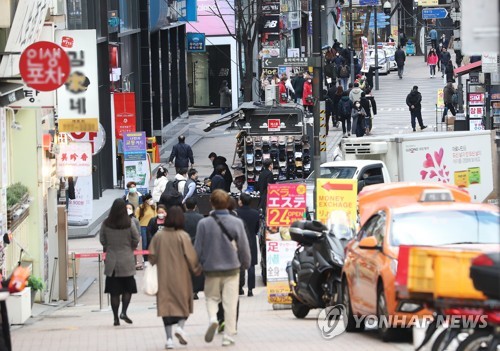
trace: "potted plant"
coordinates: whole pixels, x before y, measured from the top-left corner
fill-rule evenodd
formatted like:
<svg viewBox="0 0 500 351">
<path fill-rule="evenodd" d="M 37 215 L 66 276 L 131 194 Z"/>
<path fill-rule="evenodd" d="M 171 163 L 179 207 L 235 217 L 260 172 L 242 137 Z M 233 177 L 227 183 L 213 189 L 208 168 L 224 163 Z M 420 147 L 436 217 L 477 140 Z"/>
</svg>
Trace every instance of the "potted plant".
<svg viewBox="0 0 500 351">
<path fill-rule="evenodd" d="M 29 205 L 27 205 L 29 198 L 29 189 L 24 185 L 18 182 L 9 186 L 6 191 L 7 203 L 7 220 L 8 228 L 12 231 L 28 216 L 29 212 Z"/>
<path fill-rule="evenodd" d="M 43 290 L 45 286 L 43 281 L 41 278 L 31 275 L 28 279 L 27 286 L 31 288 L 31 307 L 33 307 L 34 302 L 37 291 L 41 291 Z"/>
</svg>

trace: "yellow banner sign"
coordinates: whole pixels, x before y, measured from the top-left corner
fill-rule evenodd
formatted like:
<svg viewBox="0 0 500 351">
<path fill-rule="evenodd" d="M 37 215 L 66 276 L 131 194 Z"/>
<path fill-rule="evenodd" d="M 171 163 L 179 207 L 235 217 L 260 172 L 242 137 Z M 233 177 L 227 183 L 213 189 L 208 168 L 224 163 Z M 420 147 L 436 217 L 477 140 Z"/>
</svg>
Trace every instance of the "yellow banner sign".
<svg viewBox="0 0 500 351">
<path fill-rule="evenodd" d="M 438 89 L 437 92 L 437 107 L 440 108 L 444 108 L 444 94 L 443 89 Z"/>
<path fill-rule="evenodd" d="M 317 195 L 317 201 L 316 218 L 325 224 L 331 212 L 341 210 L 347 212 L 350 222 L 355 224 L 357 217 L 357 180 L 351 179 L 317 179 L 316 185 Z"/>
</svg>

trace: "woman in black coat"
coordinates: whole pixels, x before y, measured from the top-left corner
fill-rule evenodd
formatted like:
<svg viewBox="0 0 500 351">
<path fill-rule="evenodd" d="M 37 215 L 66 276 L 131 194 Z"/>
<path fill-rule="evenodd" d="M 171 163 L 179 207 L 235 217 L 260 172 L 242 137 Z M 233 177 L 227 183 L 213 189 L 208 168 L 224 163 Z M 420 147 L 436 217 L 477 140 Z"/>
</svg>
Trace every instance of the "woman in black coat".
<svg viewBox="0 0 500 351">
<path fill-rule="evenodd" d="M 221 165 L 218 165 L 215 170 L 216 175 L 212 178 L 211 183 L 211 187 L 210 187 L 212 192 L 217 189 L 220 189 L 225 190 L 226 188 L 226 183 L 224 177 L 224 175 L 226 171 L 225 166 Z"/>
</svg>

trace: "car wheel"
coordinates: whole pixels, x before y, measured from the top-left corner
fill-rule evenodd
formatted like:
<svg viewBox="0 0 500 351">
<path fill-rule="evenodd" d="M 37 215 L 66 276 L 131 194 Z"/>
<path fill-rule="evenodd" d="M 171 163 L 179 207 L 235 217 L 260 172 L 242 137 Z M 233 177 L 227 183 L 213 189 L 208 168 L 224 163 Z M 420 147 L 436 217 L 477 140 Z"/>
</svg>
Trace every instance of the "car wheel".
<svg viewBox="0 0 500 351">
<path fill-rule="evenodd" d="M 474 333 L 460 343 L 456 350 L 457 351 L 478 351 L 497 350 L 499 345 L 499 341 L 497 337 L 494 336 L 492 330 L 474 330 Z"/>
<path fill-rule="evenodd" d="M 379 334 L 384 342 L 392 341 L 396 338 L 397 334 L 397 328 L 390 327 L 388 324 L 390 320 L 388 315 L 386 299 L 384 291 L 381 285 L 378 290 L 377 296 L 377 313 L 379 326 L 378 327 Z"/>
<path fill-rule="evenodd" d="M 347 319 L 346 324 L 346 331 L 351 332 L 362 331 L 365 326 L 364 321 L 358 326 L 354 317 L 351 305 L 350 295 L 348 286 L 347 279 L 344 279 L 342 283 L 342 301 L 344 306 L 346 310 Z"/>
<path fill-rule="evenodd" d="M 295 317 L 301 319 L 305 318 L 309 312 L 310 308 L 299 301 L 296 298 L 292 297 L 292 311 Z"/>
<path fill-rule="evenodd" d="M 466 329 L 462 331 L 450 330 L 445 329 L 436 337 L 431 347 L 431 351 L 446 351 L 457 350 L 457 346 L 461 344 L 469 335 Z M 449 333 L 453 333 L 452 335 L 448 335 Z"/>
</svg>

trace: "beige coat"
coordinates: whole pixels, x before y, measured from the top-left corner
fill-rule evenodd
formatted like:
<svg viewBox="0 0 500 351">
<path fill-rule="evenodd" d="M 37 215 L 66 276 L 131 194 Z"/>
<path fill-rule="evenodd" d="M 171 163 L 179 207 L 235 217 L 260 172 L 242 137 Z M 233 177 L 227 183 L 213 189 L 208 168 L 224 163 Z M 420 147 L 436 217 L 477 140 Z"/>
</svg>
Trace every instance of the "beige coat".
<svg viewBox="0 0 500 351">
<path fill-rule="evenodd" d="M 190 239 L 189 235 L 183 230 L 175 230 L 172 228 L 164 228 L 154 236 L 149 247 L 149 262 L 154 265 L 157 264 L 158 276 L 157 311 L 159 316 L 164 317 L 188 317 L 193 311 L 193 295 L 192 280 L 190 272 L 197 274 L 201 274 L 201 267 L 199 263 L 198 258 Z"/>
</svg>

